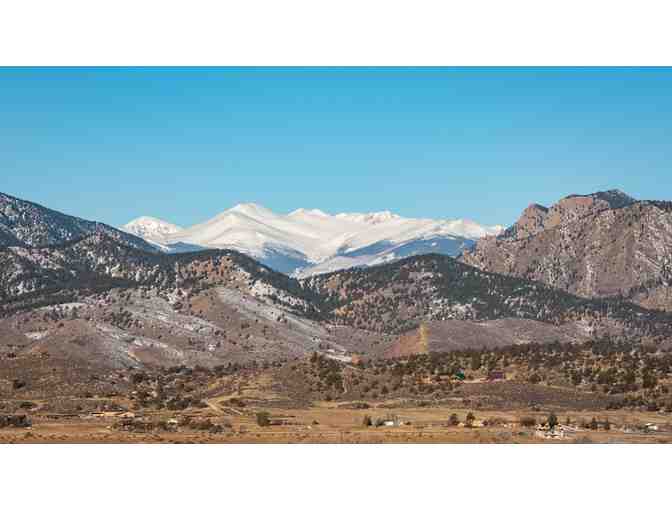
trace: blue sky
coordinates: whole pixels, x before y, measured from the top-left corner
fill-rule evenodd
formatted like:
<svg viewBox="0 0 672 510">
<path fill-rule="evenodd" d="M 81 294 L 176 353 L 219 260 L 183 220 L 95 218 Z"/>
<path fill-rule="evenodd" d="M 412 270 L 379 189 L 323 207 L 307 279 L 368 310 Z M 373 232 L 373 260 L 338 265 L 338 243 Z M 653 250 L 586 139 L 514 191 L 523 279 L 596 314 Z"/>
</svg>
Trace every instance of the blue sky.
<svg viewBox="0 0 672 510">
<path fill-rule="evenodd" d="M 328 212 L 390 210 L 406 216 L 444 218 L 467 217 L 483 223 L 512 223 L 531 201 L 548 204 L 567 194 L 619 188 L 639 198 L 672 199 L 672 69 L 281 69 L 0 69 L 0 190 L 74 215 L 120 225 L 139 215 L 154 215 L 184 226 L 200 222 L 240 202 L 257 202 L 281 213 L 301 207 L 322 209 Z"/>
</svg>

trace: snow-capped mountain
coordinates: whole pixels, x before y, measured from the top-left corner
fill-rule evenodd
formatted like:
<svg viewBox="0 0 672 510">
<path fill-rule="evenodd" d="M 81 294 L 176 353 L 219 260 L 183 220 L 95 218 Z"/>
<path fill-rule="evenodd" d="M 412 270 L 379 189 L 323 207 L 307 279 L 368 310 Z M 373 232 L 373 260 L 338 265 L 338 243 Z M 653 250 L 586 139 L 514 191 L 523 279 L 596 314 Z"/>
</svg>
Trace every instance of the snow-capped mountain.
<svg viewBox="0 0 672 510">
<path fill-rule="evenodd" d="M 248 203 L 238 205 L 201 224 L 184 229 L 155 218 L 144 217 L 127 224 L 124 229 L 142 237 L 168 251 L 188 251 L 201 248 L 224 248 L 237 250 L 253 257 L 274 269 L 300 277 L 358 266 L 371 266 L 418 254 L 437 253 L 455 256 L 464 249 L 473 245 L 477 239 L 490 235 L 498 235 L 504 228 L 499 226 L 486 227 L 469 220 L 438 220 L 405 218 L 388 211 L 369 213 L 344 213 L 332 215 L 317 209 L 298 209 L 286 215 L 276 213 L 258 204 Z"/>
<path fill-rule="evenodd" d="M 177 235 L 185 229 L 181 227 L 160 219 L 148 216 L 142 216 L 128 223 L 120 228 L 121 230 L 142 238 L 155 247 L 166 253 L 183 253 L 201 251 L 208 246 L 194 245 L 177 241 L 167 244 L 166 240 L 172 236 Z"/>
<path fill-rule="evenodd" d="M 121 228 L 125 231 L 144 238 L 148 240 L 158 240 L 170 235 L 176 234 L 183 230 L 183 228 L 159 219 L 147 216 L 143 216 L 132 221 Z"/>
</svg>

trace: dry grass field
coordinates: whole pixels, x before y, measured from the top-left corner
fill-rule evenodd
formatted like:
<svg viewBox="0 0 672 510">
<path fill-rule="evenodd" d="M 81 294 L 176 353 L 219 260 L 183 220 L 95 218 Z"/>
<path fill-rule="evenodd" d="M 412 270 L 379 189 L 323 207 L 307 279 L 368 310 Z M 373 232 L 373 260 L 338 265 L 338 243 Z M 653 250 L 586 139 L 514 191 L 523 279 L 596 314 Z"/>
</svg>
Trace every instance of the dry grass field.
<svg viewBox="0 0 672 510">
<path fill-rule="evenodd" d="M 131 431 L 117 428 L 124 419 L 114 413 L 97 416 L 33 416 L 31 428 L 7 428 L 0 430 L 0 443 L 86 443 L 157 443 L 195 444 L 218 443 L 505 443 L 544 443 L 557 444 L 580 443 L 667 443 L 672 441 L 672 419 L 658 413 L 613 411 L 557 413 L 560 423 L 565 423 L 568 417 L 572 424 L 589 423 L 594 416 L 600 423 L 610 422 L 610 430 L 582 428 L 562 439 L 545 439 L 536 435 L 535 427 L 521 425 L 521 417 L 533 417 L 541 424 L 548 416 L 543 413 L 479 409 L 471 411 L 460 408 L 418 408 L 372 407 L 368 409 L 350 409 L 328 402 L 317 402 L 314 406 L 298 409 L 264 408 L 271 421 L 271 425 L 259 426 L 257 419 L 258 410 L 253 408 L 236 414 L 226 407 L 215 404 L 199 411 L 184 413 L 167 412 L 133 413 L 133 418 L 126 418 L 126 422 L 143 422 L 164 423 L 173 419 L 181 423 L 172 430 Z M 363 424 L 366 416 L 376 420 L 389 420 L 394 424 L 367 426 Z M 469 412 L 476 416 L 471 428 L 463 425 Z M 637 429 L 647 424 L 655 424 L 659 430 L 646 432 Z M 460 425 L 450 425 L 449 421 L 452 414 L 457 414 Z M 202 423 L 222 428 L 197 430 Z M 184 424 L 186 418 L 193 423 Z"/>
</svg>

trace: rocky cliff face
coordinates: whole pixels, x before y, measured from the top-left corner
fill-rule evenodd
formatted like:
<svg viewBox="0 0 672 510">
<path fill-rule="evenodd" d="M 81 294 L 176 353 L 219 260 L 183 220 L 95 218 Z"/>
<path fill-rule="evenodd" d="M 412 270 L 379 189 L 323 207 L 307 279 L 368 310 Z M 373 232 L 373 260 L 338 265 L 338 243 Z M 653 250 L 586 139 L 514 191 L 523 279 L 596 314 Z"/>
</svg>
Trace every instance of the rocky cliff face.
<svg viewBox="0 0 672 510">
<path fill-rule="evenodd" d="M 509 238 L 524 238 L 536 234 L 544 229 L 544 223 L 549 213 L 549 209 L 539 204 L 534 203 L 527 207 L 523 212 L 519 220 L 502 234 L 502 237 Z"/>
<path fill-rule="evenodd" d="M 579 219 L 591 216 L 607 210 L 630 206 L 638 201 L 617 189 L 604 192 L 599 192 L 588 195 L 571 195 L 561 200 L 548 209 L 540 204 L 531 204 L 523 213 L 515 225 L 505 231 L 501 237 L 508 239 L 521 239 L 535 235 L 541 232 L 574 222 Z"/>
<path fill-rule="evenodd" d="M 669 290 L 672 279 L 672 203 L 634 200 L 619 192 L 608 192 L 585 196 L 572 196 L 562 200 L 545 212 L 540 208 L 526 210 L 519 221 L 502 236 L 479 241 L 474 249 L 463 254 L 463 261 L 484 270 L 528 278 L 583 297 L 622 297 L 647 307 L 672 310 L 672 296 Z"/>
</svg>

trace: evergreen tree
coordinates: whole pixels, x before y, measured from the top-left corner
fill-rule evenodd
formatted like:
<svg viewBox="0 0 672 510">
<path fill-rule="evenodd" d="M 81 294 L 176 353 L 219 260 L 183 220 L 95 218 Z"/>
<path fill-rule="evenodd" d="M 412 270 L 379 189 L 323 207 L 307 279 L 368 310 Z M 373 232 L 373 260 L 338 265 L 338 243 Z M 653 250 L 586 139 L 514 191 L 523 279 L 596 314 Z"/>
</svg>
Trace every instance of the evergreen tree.
<svg viewBox="0 0 672 510">
<path fill-rule="evenodd" d="M 555 413 L 551 412 L 548 417 L 548 423 L 549 429 L 554 429 L 558 424 L 558 419 Z"/>
</svg>

